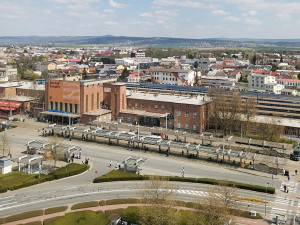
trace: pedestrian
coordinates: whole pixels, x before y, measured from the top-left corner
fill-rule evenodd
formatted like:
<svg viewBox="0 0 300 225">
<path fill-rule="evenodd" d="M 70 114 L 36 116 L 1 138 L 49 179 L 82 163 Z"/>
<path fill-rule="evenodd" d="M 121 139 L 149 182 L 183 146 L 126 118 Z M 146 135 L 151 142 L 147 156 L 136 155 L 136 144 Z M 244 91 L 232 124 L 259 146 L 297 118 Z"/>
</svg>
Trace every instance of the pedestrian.
<svg viewBox="0 0 300 225">
<path fill-rule="evenodd" d="M 182 150 L 182 156 L 184 156 L 184 150 Z"/>
<path fill-rule="evenodd" d="M 290 181 L 290 176 L 288 176 L 288 181 Z"/>
<path fill-rule="evenodd" d="M 81 159 L 81 154 L 82 154 L 80 149 L 79 152 L 79 159 Z"/>
<path fill-rule="evenodd" d="M 111 167 L 112 163 L 110 160 L 109 167 Z"/>
<path fill-rule="evenodd" d="M 287 188 L 286 184 L 285 186 L 284 184 L 284 192 L 286 192 Z"/>
<path fill-rule="evenodd" d="M 182 177 L 184 177 L 184 167 L 182 167 Z"/>
<path fill-rule="evenodd" d="M 299 171 L 295 170 L 295 175 L 297 175 L 297 172 Z"/>
</svg>

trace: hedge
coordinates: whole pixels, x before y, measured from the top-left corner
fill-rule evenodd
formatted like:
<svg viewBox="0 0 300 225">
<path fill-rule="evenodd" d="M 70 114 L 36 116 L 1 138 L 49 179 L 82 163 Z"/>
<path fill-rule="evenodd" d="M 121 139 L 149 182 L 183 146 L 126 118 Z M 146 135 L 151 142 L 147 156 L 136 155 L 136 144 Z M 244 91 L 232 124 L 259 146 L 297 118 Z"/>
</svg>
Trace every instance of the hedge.
<svg viewBox="0 0 300 225">
<path fill-rule="evenodd" d="M 110 205 L 125 204 L 136 204 L 140 203 L 140 199 L 133 198 L 130 198 L 126 199 L 116 199 L 106 200 L 106 205 Z"/>
<path fill-rule="evenodd" d="M 73 210 L 85 208 L 95 207 L 99 206 L 99 202 L 97 201 L 91 201 L 89 202 L 85 202 L 74 204 L 71 208 L 71 210 Z"/>
<path fill-rule="evenodd" d="M 51 175 L 55 178 L 53 179 L 59 179 L 70 176 L 76 175 L 81 173 L 89 169 L 90 167 L 90 166 L 86 164 L 81 164 L 71 163 L 63 167 L 58 169 L 50 173 L 49 175 Z"/>
<path fill-rule="evenodd" d="M 68 206 L 58 206 L 60 207 L 55 207 L 46 209 L 45 208 L 44 215 L 52 214 L 60 212 L 63 212 L 67 210 L 68 208 Z"/>
<path fill-rule="evenodd" d="M 23 225 L 43 225 L 43 222 L 39 221 L 33 221 L 35 222 L 30 222 Z"/>
<path fill-rule="evenodd" d="M 18 214 L 10 216 L 5 218 L 5 223 L 6 223 L 22 220 L 34 217 L 41 216 L 43 215 L 44 211 L 45 210 L 34 210 L 36 211 L 31 211 Z"/>
<path fill-rule="evenodd" d="M 21 172 L 14 172 L 4 175 L 0 175 L 0 193 L 7 192 L 5 191 L 11 190 L 15 190 L 26 187 L 49 181 L 79 174 L 89 169 L 89 165 L 83 164 L 78 164 L 73 163 L 66 165 L 66 166 L 56 170 L 47 175 L 40 175 L 42 176 L 36 175 L 28 174 Z"/>
<path fill-rule="evenodd" d="M 141 175 L 130 173 L 119 170 L 113 170 L 108 173 L 102 176 L 95 178 L 93 182 L 94 183 L 108 182 L 115 181 L 121 181 L 138 180 L 144 180 L 145 178 Z"/>
<path fill-rule="evenodd" d="M 229 185 L 229 186 L 233 186 L 237 188 L 255 191 L 260 192 L 266 192 L 266 187 L 257 185 L 247 184 L 238 182 L 222 180 L 218 180 L 209 178 L 188 178 L 173 176 L 168 176 L 167 178 L 171 181 L 183 182 L 202 183 L 214 185 L 218 185 L 219 183 L 223 183 Z M 269 187 L 267 189 L 267 193 L 274 194 L 275 192 L 275 188 Z"/>
<path fill-rule="evenodd" d="M 167 176 L 168 180 L 172 181 L 183 182 L 202 183 L 206 184 L 217 185 L 221 183 L 225 183 L 226 185 L 233 186 L 237 188 L 255 191 L 260 192 L 266 192 L 266 187 L 257 185 L 247 184 L 238 182 L 222 180 L 218 180 L 209 178 L 199 178 L 185 177 L 171 176 Z M 136 174 L 126 172 L 118 170 L 114 170 L 102 176 L 95 178 L 93 182 L 96 183 L 104 182 L 117 181 L 143 180 L 147 180 L 151 177 L 148 175 L 144 175 L 144 176 Z M 275 188 L 271 187 L 267 187 L 267 193 L 274 194 L 275 192 Z"/>
<path fill-rule="evenodd" d="M 99 201 L 99 206 L 105 206 L 106 204 L 106 200 L 103 200 Z"/>
<path fill-rule="evenodd" d="M 0 218 L 0 224 L 5 224 L 5 218 Z"/>
</svg>

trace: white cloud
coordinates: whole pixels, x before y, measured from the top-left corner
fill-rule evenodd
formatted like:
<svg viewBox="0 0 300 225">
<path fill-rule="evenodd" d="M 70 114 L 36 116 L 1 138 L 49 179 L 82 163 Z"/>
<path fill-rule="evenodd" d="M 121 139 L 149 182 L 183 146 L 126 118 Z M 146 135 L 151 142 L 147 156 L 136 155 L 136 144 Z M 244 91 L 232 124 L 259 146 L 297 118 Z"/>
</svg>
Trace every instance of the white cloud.
<svg viewBox="0 0 300 225">
<path fill-rule="evenodd" d="M 277 13 L 276 15 L 279 19 L 290 20 L 291 18 L 291 16 L 289 14 L 285 13 Z"/>
<path fill-rule="evenodd" d="M 244 13 L 241 15 L 246 17 L 247 16 L 256 16 L 257 15 L 257 11 L 253 10 L 250 11 L 246 13 Z"/>
<path fill-rule="evenodd" d="M 88 4 L 76 4 L 72 5 L 68 5 L 67 8 L 71 10 L 77 10 L 75 11 L 84 10 L 91 9 L 91 6 Z"/>
<path fill-rule="evenodd" d="M 119 23 L 114 21 L 108 21 L 104 22 L 104 24 L 113 26 L 118 25 L 119 25 Z"/>
<path fill-rule="evenodd" d="M 126 4 L 122 4 L 118 3 L 113 0 L 109 0 L 109 5 L 110 3 L 111 7 L 118 8 L 125 8 L 129 6 Z"/>
<path fill-rule="evenodd" d="M 151 13 L 143 13 L 139 15 L 142 17 L 154 18 L 156 19 L 165 20 L 172 19 L 174 17 L 179 16 L 178 11 L 179 10 L 157 10 Z"/>
<path fill-rule="evenodd" d="M 99 0 L 46 0 L 49 2 L 53 2 L 63 4 L 69 4 L 76 3 L 81 4 L 88 3 L 99 2 Z"/>
<path fill-rule="evenodd" d="M 214 10 L 212 13 L 212 14 L 217 15 L 226 16 L 224 15 L 229 15 L 230 13 L 223 10 Z"/>
<path fill-rule="evenodd" d="M 84 18 L 84 17 L 87 18 L 104 18 L 107 16 L 104 14 L 102 14 L 96 11 L 79 12 L 77 11 L 67 11 L 66 14 L 67 15 L 71 17 Z"/>
<path fill-rule="evenodd" d="M 245 22 L 247 24 L 254 25 L 258 25 L 262 24 L 262 21 L 255 19 L 246 19 Z"/>
<path fill-rule="evenodd" d="M 204 29 L 204 26 L 202 25 L 197 25 L 193 28 L 198 29 Z"/>
<path fill-rule="evenodd" d="M 115 11 L 111 9 L 107 9 L 103 11 L 106 12 L 104 13 L 111 14 L 115 13 Z"/>
<path fill-rule="evenodd" d="M 156 23 L 159 24 L 164 24 L 166 22 L 163 20 L 156 20 Z"/>
<path fill-rule="evenodd" d="M 7 19 L 17 19 L 24 18 L 28 17 L 29 12 L 30 14 L 28 7 L 26 6 L 24 6 L 7 1 L 1 1 L 0 8 L 0 18 Z"/>
<path fill-rule="evenodd" d="M 202 3 L 198 1 L 192 0 L 155 0 L 153 3 L 153 5 L 157 7 L 174 6 L 185 7 L 192 8 L 209 9 L 214 9 L 218 6 L 210 4 Z"/>
<path fill-rule="evenodd" d="M 221 20 L 226 21 L 237 22 L 241 21 L 241 19 L 237 17 L 233 16 L 228 16 L 230 17 L 227 17 Z"/>
</svg>

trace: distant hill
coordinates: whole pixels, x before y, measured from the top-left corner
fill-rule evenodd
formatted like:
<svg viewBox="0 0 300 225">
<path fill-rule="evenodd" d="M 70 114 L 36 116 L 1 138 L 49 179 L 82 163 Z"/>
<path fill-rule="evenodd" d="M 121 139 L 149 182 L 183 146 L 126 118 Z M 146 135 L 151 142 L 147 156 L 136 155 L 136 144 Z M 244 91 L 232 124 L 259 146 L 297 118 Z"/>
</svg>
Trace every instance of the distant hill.
<svg viewBox="0 0 300 225">
<path fill-rule="evenodd" d="M 138 37 L 116 36 L 107 35 L 105 36 L 4 36 L 0 37 L 0 45 L 17 44 L 30 44 L 53 45 L 99 45 L 122 46 L 155 46 L 162 47 L 166 46 L 179 47 L 200 47 L 207 48 L 226 47 L 239 48 L 244 47 L 263 48 L 274 47 L 272 48 L 281 47 L 300 47 L 300 39 L 258 39 L 236 38 L 218 38 L 196 39 L 179 38 L 159 37 Z"/>
</svg>

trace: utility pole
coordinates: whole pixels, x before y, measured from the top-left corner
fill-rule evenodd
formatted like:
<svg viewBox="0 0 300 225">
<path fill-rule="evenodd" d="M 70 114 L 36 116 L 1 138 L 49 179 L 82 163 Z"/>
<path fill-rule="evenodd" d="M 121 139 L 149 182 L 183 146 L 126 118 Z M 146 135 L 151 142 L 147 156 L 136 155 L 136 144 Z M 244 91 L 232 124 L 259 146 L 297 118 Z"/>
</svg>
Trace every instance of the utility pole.
<svg viewBox="0 0 300 225">
<path fill-rule="evenodd" d="M 267 188 L 269 184 L 269 181 L 266 185 L 265 199 L 265 217 L 266 215 L 266 209 L 267 203 L 266 198 Z"/>
</svg>

